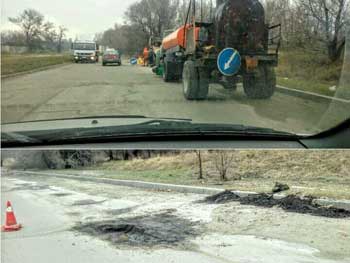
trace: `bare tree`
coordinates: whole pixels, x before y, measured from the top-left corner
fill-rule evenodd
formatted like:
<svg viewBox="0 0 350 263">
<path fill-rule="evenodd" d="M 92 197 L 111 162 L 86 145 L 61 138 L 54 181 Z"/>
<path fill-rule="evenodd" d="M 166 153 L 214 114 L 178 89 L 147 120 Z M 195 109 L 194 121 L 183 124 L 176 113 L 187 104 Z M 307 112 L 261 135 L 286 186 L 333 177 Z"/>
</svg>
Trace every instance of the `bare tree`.
<svg viewBox="0 0 350 263">
<path fill-rule="evenodd" d="M 338 60 L 340 56 L 345 45 L 345 40 L 344 29 L 346 21 L 347 10 L 349 5 L 349 0 L 299 0 L 299 2 L 304 9 L 307 15 L 313 22 L 313 28 L 312 28 L 315 38 L 322 42 L 326 44 L 329 59 L 332 61 Z"/>
<path fill-rule="evenodd" d="M 52 22 L 45 22 L 43 25 L 41 35 L 46 45 L 46 48 L 50 49 L 54 48 L 55 44 L 57 40 L 58 35 L 56 31 L 55 26 Z"/>
<path fill-rule="evenodd" d="M 65 38 L 66 33 L 68 30 L 67 28 L 63 26 L 59 26 L 58 30 L 57 39 L 57 52 L 60 53 L 62 52 L 62 43 L 64 36 Z"/>
<path fill-rule="evenodd" d="M 227 175 L 229 169 L 232 168 L 233 160 L 234 157 L 232 153 L 227 151 L 218 151 L 214 153 L 215 162 L 215 166 L 220 175 L 220 179 L 223 181 L 227 181 L 228 180 Z"/>
<path fill-rule="evenodd" d="M 27 9 L 17 17 L 9 18 L 9 21 L 21 27 L 22 30 L 25 36 L 25 40 L 27 47 L 31 50 L 34 48 L 34 44 L 36 40 L 40 37 L 42 31 L 44 20 L 44 16 L 39 12 L 33 9 Z"/>
<path fill-rule="evenodd" d="M 216 0 L 201 0 L 199 1 L 197 0 L 198 4 L 197 3 L 196 8 L 197 20 L 200 20 L 204 22 L 212 22 L 214 17 L 215 1 Z M 190 1 L 191 0 L 180 0 L 178 7 L 177 14 L 176 26 L 181 26 L 185 23 L 189 7 Z M 217 5 L 221 3 L 216 4 Z"/>
<path fill-rule="evenodd" d="M 175 19 L 177 15 L 177 8 L 179 4 L 179 0 L 140 0 L 142 1 L 132 4 L 128 9 L 125 14 L 127 18 L 130 23 L 138 25 L 147 36 L 148 39 L 151 36 L 162 36 L 164 30 L 171 28 L 175 25 Z"/>
</svg>

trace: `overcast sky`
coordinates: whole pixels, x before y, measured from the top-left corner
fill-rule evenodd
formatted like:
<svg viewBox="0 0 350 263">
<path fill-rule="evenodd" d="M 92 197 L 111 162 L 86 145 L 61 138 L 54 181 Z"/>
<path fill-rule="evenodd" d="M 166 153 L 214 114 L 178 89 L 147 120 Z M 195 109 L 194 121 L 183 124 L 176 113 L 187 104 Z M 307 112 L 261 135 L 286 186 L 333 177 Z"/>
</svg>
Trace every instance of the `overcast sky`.
<svg viewBox="0 0 350 263">
<path fill-rule="evenodd" d="M 68 36 L 74 38 L 77 36 L 81 39 L 91 40 L 96 32 L 101 32 L 113 26 L 116 22 L 123 23 L 124 19 L 124 13 L 129 5 L 140 0 L 55 0 L 1 0 L 1 30 L 19 28 L 8 22 L 8 17 L 18 16 L 25 8 L 32 8 L 42 13 L 48 20 L 53 22 L 57 25 L 65 25 L 69 30 Z"/>
</svg>

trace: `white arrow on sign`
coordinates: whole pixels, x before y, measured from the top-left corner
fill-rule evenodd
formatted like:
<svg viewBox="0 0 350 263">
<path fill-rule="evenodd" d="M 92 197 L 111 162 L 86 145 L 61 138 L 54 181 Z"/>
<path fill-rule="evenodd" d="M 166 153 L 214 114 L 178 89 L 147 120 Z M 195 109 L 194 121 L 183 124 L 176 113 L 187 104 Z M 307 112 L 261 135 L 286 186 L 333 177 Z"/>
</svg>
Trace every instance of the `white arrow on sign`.
<svg viewBox="0 0 350 263">
<path fill-rule="evenodd" d="M 224 68 L 225 70 L 229 69 L 231 64 L 234 60 L 238 53 L 236 52 L 234 52 L 230 58 L 227 63 L 226 62 Z"/>
</svg>

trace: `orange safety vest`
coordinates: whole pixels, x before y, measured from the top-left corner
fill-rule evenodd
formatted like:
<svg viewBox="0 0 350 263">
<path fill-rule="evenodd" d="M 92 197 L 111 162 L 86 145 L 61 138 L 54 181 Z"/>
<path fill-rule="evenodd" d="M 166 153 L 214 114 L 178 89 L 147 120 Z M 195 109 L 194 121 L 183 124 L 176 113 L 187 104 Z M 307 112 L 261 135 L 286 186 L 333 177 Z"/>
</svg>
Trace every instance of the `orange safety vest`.
<svg viewBox="0 0 350 263">
<path fill-rule="evenodd" d="M 148 47 L 145 47 L 143 52 L 144 58 L 148 58 L 149 54 L 149 52 L 147 48 Z"/>
</svg>

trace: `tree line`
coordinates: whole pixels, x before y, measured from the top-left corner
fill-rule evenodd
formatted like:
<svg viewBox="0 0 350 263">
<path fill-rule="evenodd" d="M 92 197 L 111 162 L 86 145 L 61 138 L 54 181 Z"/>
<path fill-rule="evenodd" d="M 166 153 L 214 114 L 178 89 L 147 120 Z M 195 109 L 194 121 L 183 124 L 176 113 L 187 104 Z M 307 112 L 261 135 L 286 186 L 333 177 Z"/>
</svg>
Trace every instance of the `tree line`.
<svg viewBox="0 0 350 263">
<path fill-rule="evenodd" d="M 282 48 L 289 49 L 301 49 L 320 52 L 328 56 L 330 61 L 335 61 L 340 58 L 344 49 L 346 40 L 346 33 L 350 34 L 349 30 L 350 24 L 350 0 L 260 0 L 265 7 L 266 21 L 269 25 L 282 24 Z M 125 13 L 125 24 L 117 24 L 101 33 L 96 34 L 95 39 L 102 45 L 118 49 L 130 55 L 140 52 L 148 43 L 150 36 L 163 37 L 165 30 L 174 29 L 185 23 L 190 0 L 141 0 L 129 6 Z M 40 12 L 32 9 L 26 9 L 19 16 L 10 18 L 8 20 L 20 27 L 21 31 L 7 31 L 1 33 L 2 43 L 27 46 L 29 50 L 40 49 L 56 49 L 58 53 L 62 51 L 62 45 L 67 29 L 63 26 L 57 26 L 46 20 Z M 215 17 L 216 7 L 224 0 L 197 0 L 197 19 L 209 22 Z M 241 0 L 244 5 L 245 0 Z"/>
<path fill-rule="evenodd" d="M 229 173 L 234 181 L 242 179 L 232 171 L 236 166 L 234 158 L 236 152 L 228 151 L 179 151 L 175 150 L 171 151 L 167 150 L 87 150 L 50 150 L 46 151 L 13 151 L 4 153 L 1 157 L 1 165 L 15 169 L 77 169 L 102 164 L 106 162 L 117 161 L 145 160 L 158 157 L 174 156 L 189 153 L 193 154 L 193 165 L 194 167 L 193 174 L 198 174 L 198 180 L 202 180 L 206 179 L 208 167 L 203 166 L 205 161 L 211 160 L 220 181 L 229 181 Z M 13 160 L 10 164 L 8 160 Z"/>
<path fill-rule="evenodd" d="M 335 61 L 340 58 L 344 49 L 346 40 L 346 34 L 349 34 L 350 20 L 349 0 L 265 0 L 266 16 L 267 21 L 272 24 L 281 23 L 282 27 L 283 46 L 286 48 L 298 48 L 321 52 L 327 54 L 330 61 Z"/>
<path fill-rule="evenodd" d="M 1 32 L 2 45 L 3 44 L 18 46 L 26 46 L 29 51 L 40 50 L 53 50 L 61 53 L 63 49 L 64 39 L 68 30 L 67 28 L 61 25 L 57 26 L 53 23 L 49 21 L 46 21 L 45 16 L 38 11 L 33 9 L 25 9 L 19 16 L 15 17 L 10 17 L 9 21 L 18 26 L 21 30 L 12 30 Z"/>
<path fill-rule="evenodd" d="M 349 4 L 350 0 L 260 0 L 265 7 L 266 17 L 266 22 L 271 25 L 282 24 L 282 48 L 289 49 L 302 49 L 312 51 L 320 52 L 328 56 L 331 61 L 335 61 L 340 58 L 345 45 L 347 29 L 350 25 L 349 19 L 350 15 L 349 8 Z M 122 25 L 117 24 L 113 27 L 103 32 L 96 35 L 96 39 L 103 45 L 119 49 L 130 54 L 137 51 L 141 51 L 143 47 L 147 45 L 150 37 L 153 36 L 162 37 L 166 30 L 173 29 L 185 23 L 189 2 L 191 0 L 142 0 L 130 5 L 125 14 L 125 23 Z M 197 19 L 201 19 L 204 21 L 212 21 L 215 16 L 215 10 L 217 5 L 223 2 L 222 0 L 197 0 Z"/>
</svg>

